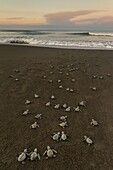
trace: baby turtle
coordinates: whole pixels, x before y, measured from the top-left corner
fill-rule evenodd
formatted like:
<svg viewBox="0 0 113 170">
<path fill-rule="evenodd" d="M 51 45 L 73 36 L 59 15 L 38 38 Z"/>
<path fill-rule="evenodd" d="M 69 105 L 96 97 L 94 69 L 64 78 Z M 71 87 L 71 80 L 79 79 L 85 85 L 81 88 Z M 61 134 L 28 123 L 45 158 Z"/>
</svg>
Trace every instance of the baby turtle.
<svg viewBox="0 0 113 170">
<path fill-rule="evenodd" d="M 66 88 L 66 91 L 69 91 L 70 89 L 71 88 Z"/>
<path fill-rule="evenodd" d="M 37 150 L 37 148 L 35 148 L 34 151 L 29 154 L 30 156 L 30 160 L 32 161 L 37 159 L 38 157 L 39 161 L 41 159 L 39 154 Z"/>
<path fill-rule="evenodd" d="M 55 157 L 57 156 L 53 153 L 57 153 L 57 151 L 53 149 L 50 148 L 50 146 L 47 146 L 47 150 L 45 151 L 43 155 L 47 154 L 45 155 L 47 155 L 46 159 L 54 157 Z"/>
<path fill-rule="evenodd" d="M 18 77 L 17 79 L 16 77 L 15 81 L 19 81 Z"/>
<path fill-rule="evenodd" d="M 72 82 L 75 82 L 75 79 L 71 79 Z"/>
<path fill-rule="evenodd" d="M 54 81 L 50 80 L 47 82 L 51 83 Z"/>
<path fill-rule="evenodd" d="M 98 89 L 96 87 L 92 87 L 92 90 L 95 91 Z"/>
<path fill-rule="evenodd" d="M 59 89 L 63 89 L 63 88 L 62 84 L 60 87 L 59 85 Z"/>
<path fill-rule="evenodd" d="M 27 157 L 28 153 L 27 155 L 27 149 L 23 149 L 25 150 L 21 153 L 20 152 L 20 156 L 19 154 L 17 161 L 18 159 L 18 162 L 22 162 L 22 164 L 26 163 L 24 162 Z"/>
<path fill-rule="evenodd" d="M 104 79 L 104 77 L 102 76 L 100 76 L 99 79 Z"/>
<path fill-rule="evenodd" d="M 68 126 L 66 121 L 59 124 L 59 127 L 60 125 L 63 129 L 65 126 Z"/>
<path fill-rule="evenodd" d="M 65 121 L 66 121 L 67 117 L 68 116 L 62 116 L 61 115 L 60 120 Z"/>
<path fill-rule="evenodd" d="M 67 140 L 67 135 L 62 131 L 61 138 L 59 139 L 63 141 Z"/>
<path fill-rule="evenodd" d="M 31 103 L 31 101 L 27 100 L 25 102 L 26 106 L 27 105 Z"/>
<path fill-rule="evenodd" d="M 70 92 L 74 92 L 74 90 L 72 89 L 70 89 Z"/>
<path fill-rule="evenodd" d="M 79 106 L 78 105 L 75 109 L 75 112 L 77 112 L 81 111 Z"/>
<path fill-rule="evenodd" d="M 46 106 L 48 107 L 52 104 L 49 102 L 45 104 L 47 105 Z"/>
<path fill-rule="evenodd" d="M 44 80 L 47 76 L 43 76 Z"/>
<path fill-rule="evenodd" d="M 95 79 L 98 77 L 94 75 L 94 76 L 91 77 Z"/>
<path fill-rule="evenodd" d="M 38 123 L 36 122 L 34 123 L 29 127 L 32 129 L 37 129 L 35 128 L 39 127 Z"/>
<path fill-rule="evenodd" d="M 62 82 L 60 81 L 62 80 L 58 80 L 58 83 Z"/>
<path fill-rule="evenodd" d="M 109 73 L 106 75 L 109 77 L 112 75 Z"/>
<path fill-rule="evenodd" d="M 67 76 L 69 76 L 69 73 L 66 73 Z"/>
<path fill-rule="evenodd" d="M 60 136 L 60 132 L 56 132 L 58 133 L 55 133 L 51 136 L 53 140 L 58 141 Z"/>
<path fill-rule="evenodd" d="M 86 102 L 82 101 L 80 103 L 79 101 L 79 106 L 84 106 L 85 108 L 85 103 Z"/>
<path fill-rule="evenodd" d="M 19 70 L 15 70 L 16 74 L 17 73 L 21 72 Z"/>
<path fill-rule="evenodd" d="M 53 74 L 53 72 L 50 72 L 50 74 Z"/>
<path fill-rule="evenodd" d="M 91 140 L 90 137 L 84 136 L 84 141 L 86 141 L 86 143 L 90 146 L 92 144 L 93 144 L 92 138 Z"/>
<path fill-rule="evenodd" d="M 92 119 L 91 124 L 93 126 L 98 126 L 98 122 L 96 120 Z"/>
<path fill-rule="evenodd" d="M 35 94 L 34 96 L 35 98 L 39 98 L 39 95 Z"/>
<path fill-rule="evenodd" d="M 54 108 L 56 109 L 60 108 L 60 104 L 56 104 Z"/>
<path fill-rule="evenodd" d="M 71 110 L 71 107 L 69 107 L 71 106 L 67 107 L 65 111 L 68 112 L 72 111 Z"/>
<path fill-rule="evenodd" d="M 62 107 L 66 109 L 67 108 L 67 104 L 63 104 Z"/>
<path fill-rule="evenodd" d="M 25 115 L 29 114 L 29 110 L 28 109 L 24 111 L 23 114 L 24 115 Z"/>
<path fill-rule="evenodd" d="M 41 119 L 42 114 L 38 114 L 34 117 L 37 119 Z"/>
<path fill-rule="evenodd" d="M 53 95 L 49 98 L 54 99 L 55 99 L 55 96 Z"/>
</svg>

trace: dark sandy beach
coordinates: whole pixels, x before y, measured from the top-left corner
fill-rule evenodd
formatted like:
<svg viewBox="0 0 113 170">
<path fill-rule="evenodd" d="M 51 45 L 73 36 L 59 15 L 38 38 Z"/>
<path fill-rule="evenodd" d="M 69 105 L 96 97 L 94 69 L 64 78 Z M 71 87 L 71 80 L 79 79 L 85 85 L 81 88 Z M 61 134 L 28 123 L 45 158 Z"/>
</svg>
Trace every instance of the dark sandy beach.
<svg viewBox="0 0 113 170">
<path fill-rule="evenodd" d="M 113 170 L 113 51 L 95 50 L 76 50 L 32 47 L 11 45 L 0 45 L 0 170 L 69 170 Z M 34 161 L 26 160 L 24 165 L 18 162 L 16 158 L 19 152 L 22 152 L 26 147 L 29 153 L 30 152 L 37 148 L 41 156 L 41 160 Z M 63 108 L 54 109 L 54 105 L 59 103 L 60 104 L 66 103 L 72 107 L 76 107 L 81 100 L 86 101 L 86 107 L 81 107 L 81 112 L 77 112 L 73 111 L 69 112 L 65 112 Z M 69 135 L 69 141 L 52 141 L 51 134 L 62 130 Z M 58 151 L 56 157 L 46 160 L 43 154 L 48 145 Z M 38 113 L 42 113 L 42 119 L 36 121 L 40 124 L 40 128 L 34 129 L 30 129 L 30 125 L 37 120 L 33 117 Z M 68 116 L 67 120 L 68 126 L 63 129 L 59 126 L 60 121 L 59 116 L 66 115 Z M 83 140 L 85 135 L 91 137 L 93 144 L 89 147 Z M 98 121 L 99 126 L 93 127 L 90 123 L 92 118 Z M 22 114 L 27 108 L 31 113 L 24 117 Z M 68 92 L 64 89 L 69 88 L 67 87 L 74 89 L 74 92 Z M 51 100 L 52 105 L 46 108 L 45 104 Z M 27 99 L 31 101 L 31 105 L 24 105 Z M 36 99 L 34 97 L 35 93 L 40 95 L 40 98 Z M 55 95 L 56 99 L 54 100 L 50 99 L 50 95 Z M 65 88 L 62 89 L 57 88 L 60 84 Z M 56 82 L 59 78 L 63 81 L 60 83 Z M 97 87 L 96 91 L 92 91 L 92 87 Z M 53 80 L 53 83 L 49 83 L 48 80 Z M 17 77 L 20 81 L 14 81 Z M 76 69 L 71 71 L 68 70 L 74 68 Z M 95 79 L 91 76 L 98 76 Z M 71 79 L 75 79 L 75 82 L 72 82 Z M 98 78 L 103 75 L 103 79 Z M 48 76 L 44 79 L 42 76 Z M 19 72 L 15 72 L 15 70 L 19 70 Z M 65 75 L 69 72 L 69 76 Z M 106 75 L 111 73 L 111 76 Z M 55 66 L 52 69 L 51 66 Z"/>
</svg>

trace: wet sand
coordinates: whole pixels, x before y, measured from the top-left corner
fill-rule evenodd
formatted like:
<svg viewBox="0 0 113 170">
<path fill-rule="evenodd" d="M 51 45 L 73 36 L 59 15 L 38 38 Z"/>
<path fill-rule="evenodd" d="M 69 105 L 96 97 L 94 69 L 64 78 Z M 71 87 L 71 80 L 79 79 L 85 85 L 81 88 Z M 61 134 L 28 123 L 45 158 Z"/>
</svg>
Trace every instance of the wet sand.
<svg viewBox="0 0 113 170">
<path fill-rule="evenodd" d="M 113 51 L 85 50 L 76 50 L 32 47 L 11 45 L 0 45 L 0 170 L 22 170 L 24 169 L 31 170 L 37 169 L 40 170 L 113 170 Z M 37 148 L 41 156 L 41 160 L 34 161 L 26 160 L 24 165 L 18 162 L 16 158 L 19 152 L 22 152 L 26 147 L 30 153 L 35 148 Z M 63 108 L 54 109 L 54 105 L 59 103 L 60 104 L 67 103 L 67 106 L 76 107 L 81 100 L 86 101 L 86 107 L 80 107 L 81 112 L 65 112 Z M 69 135 L 69 141 L 60 141 L 56 142 L 51 139 L 51 134 L 62 130 Z M 43 154 L 48 145 L 58 151 L 56 157 L 46 160 Z M 41 128 L 34 129 L 30 129 L 30 125 L 37 120 L 33 117 L 38 113 L 42 113 L 42 119 L 37 121 Z M 66 115 L 68 116 L 67 120 L 68 126 L 63 129 L 59 126 L 60 121 L 59 116 Z M 90 136 L 94 143 L 89 147 L 83 140 L 85 135 Z M 94 127 L 90 124 L 92 117 L 99 122 L 99 126 Z M 29 109 L 31 113 L 27 116 L 23 116 L 22 113 L 27 109 Z M 74 89 L 74 92 L 69 92 L 65 90 L 67 87 Z M 24 105 L 27 99 L 31 101 L 31 105 Z M 46 108 L 45 104 L 50 101 L 52 106 Z M 35 93 L 40 95 L 40 98 L 36 99 L 34 97 Z M 50 95 L 55 95 L 56 99 L 54 100 L 50 99 Z M 96 91 L 92 91 L 92 87 L 97 87 Z M 56 82 L 58 79 L 62 79 L 61 83 Z M 58 88 L 59 85 L 63 85 L 63 89 Z M 53 83 L 49 83 L 48 80 L 53 80 Z M 91 76 L 98 76 L 95 79 Z M 72 82 L 71 79 L 75 79 L 75 82 Z M 98 78 L 103 75 L 103 79 Z M 16 77 L 20 81 L 15 81 Z M 19 72 L 15 72 L 15 70 L 19 70 Z M 69 76 L 65 75 L 69 72 Z M 108 72 L 111 76 L 107 76 Z M 55 66 L 52 69 L 51 66 Z M 42 76 L 48 76 L 45 78 Z"/>
</svg>

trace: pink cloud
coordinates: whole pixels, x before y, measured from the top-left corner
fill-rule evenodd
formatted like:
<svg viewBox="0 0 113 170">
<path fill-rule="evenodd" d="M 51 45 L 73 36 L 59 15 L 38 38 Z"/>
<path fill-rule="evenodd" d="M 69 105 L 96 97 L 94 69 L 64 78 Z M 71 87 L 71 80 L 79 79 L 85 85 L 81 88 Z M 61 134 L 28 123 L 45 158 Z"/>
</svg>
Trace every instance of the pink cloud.
<svg viewBox="0 0 113 170">
<path fill-rule="evenodd" d="M 88 25 L 101 24 L 108 24 L 106 23 L 112 24 L 113 22 L 113 16 L 106 16 L 102 17 L 94 18 L 84 19 L 80 19 L 75 21 L 75 24 L 78 25 Z"/>
<path fill-rule="evenodd" d="M 23 17 L 11 17 L 6 19 L 10 20 L 20 20 L 25 18 Z"/>
<path fill-rule="evenodd" d="M 74 19 L 78 17 L 79 16 L 88 15 L 93 13 L 102 12 L 98 10 L 80 10 L 82 11 L 77 11 L 63 12 L 53 13 L 47 14 L 44 16 L 48 24 L 52 24 L 57 25 L 57 24 L 61 25 L 60 24 L 62 25 L 67 24 L 65 25 L 70 24 L 74 24 L 72 20 L 74 17 Z"/>
</svg>

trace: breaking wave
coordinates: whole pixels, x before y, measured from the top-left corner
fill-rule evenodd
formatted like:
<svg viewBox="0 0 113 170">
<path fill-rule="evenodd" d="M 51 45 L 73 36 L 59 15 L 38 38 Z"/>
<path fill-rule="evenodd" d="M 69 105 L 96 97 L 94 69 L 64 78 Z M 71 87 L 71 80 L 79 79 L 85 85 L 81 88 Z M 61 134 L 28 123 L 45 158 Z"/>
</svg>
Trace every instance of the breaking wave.
<svg viewBox="0 0 113 170">
<path fill-rule="evenodd" d="M 113 33 L 103 33 L 99 32 L 101 33 L 91 32 L 75 32 L 73 33 L 67 33 L 65 34 L 72 35 L 76 35 L 89 36 L 106 36 L 113 37 Z"/>
</svg>

